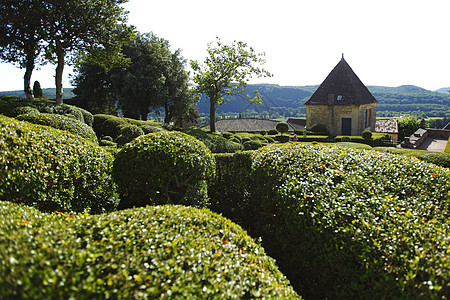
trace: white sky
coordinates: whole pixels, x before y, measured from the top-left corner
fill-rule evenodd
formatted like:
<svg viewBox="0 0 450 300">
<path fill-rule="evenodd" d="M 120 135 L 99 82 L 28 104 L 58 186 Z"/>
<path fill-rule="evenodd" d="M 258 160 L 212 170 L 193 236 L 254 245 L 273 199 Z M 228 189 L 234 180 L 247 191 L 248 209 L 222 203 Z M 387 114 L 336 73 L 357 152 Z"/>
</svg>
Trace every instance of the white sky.
<svg viewBox="0 0 450 300">
<path fill-rule="evenodd" d="M 397 86 L 411 84 L 431 90 L 450 86 L 450 0 L 380 0 L 376 1 L 352 0 L 271 0 L 231 0 L 225 1 L 203 0 L 131 0 L 125 6 L 129 12 L 129 23 L 135 25 L 140 33 L 151 32 L 169 41 L 173 49 L 181 48 L 185 59 L 203 61 L 206 55 L 207 42 L 214 42 L 217 35 L 224 42 L 245 41 L 258 52 L 265 52 L 267 62 L 264 67 L 273 74 L 272 78 L 253 79 L 250 83 L 272 83 L 282 85 L 307 85 L 320 84 L 339 61 L 342 54 L 365 85 Z M 3 62 L 0 66 L 0 91 L 23 89 L 23 75 L 25 71 Z M 37 80 L 45 87 L 54 87 L 54 66 L 49 65 L 38 71 L 34 71 L 31 81 Z M 64 86 L 70 86 L 69 74 L 72 70 L 66 66 Z"/>
</svg>

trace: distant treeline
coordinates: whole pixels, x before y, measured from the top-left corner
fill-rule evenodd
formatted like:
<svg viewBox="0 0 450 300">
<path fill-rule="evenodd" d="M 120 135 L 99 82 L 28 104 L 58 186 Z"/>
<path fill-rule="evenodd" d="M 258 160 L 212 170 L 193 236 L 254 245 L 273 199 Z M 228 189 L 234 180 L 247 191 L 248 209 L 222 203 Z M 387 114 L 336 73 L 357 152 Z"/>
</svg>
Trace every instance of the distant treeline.
<svg viewBox="0 0 450 300">
<path fill-rule="evenodd" d="M 248 85 L 245 89 L 241 97 L 236 96 L 228 98 L 228 102 L 220 106 L 217 114 L 218 118 L 237 117 L 250 117 L 269 118 L 273 119 L 291 117 L 301 117 L 306 115 L 306 108 L 304 104 L 311 96 L 318 87 L 318 85 L 310 86 L 283 86 L 267 84 L 259 84 L 257 85 Z M 378 101 L 377 110 L 377 116 L 382 117 L 391 117 L 401 115 L 416 115 L 420 117 L 450 117 L 450 94 L 430 91 L 413 85 L 405 85 L 398 87 L 368 86 L 368 88 Z M 198 104 L 199 110 L 202 117 L 206 117 L 209 113 L 209 105 L 204 94 Z M 262 105 L 251 103 L 245 100 L 247 94 L 252 96 L 255 90 L 259 92 L 262 96 Z M 55 98 L 55 89 L 43 89 L 44 95 L 50 98 Z M 0 92 L 0 95 L 5 95 L 24 96 L 23 91 L 14 91 L 10 92 Z M 75 96 L 68 87 L 64 91 L 64 98 L 69 99 Z"/>
</svg>

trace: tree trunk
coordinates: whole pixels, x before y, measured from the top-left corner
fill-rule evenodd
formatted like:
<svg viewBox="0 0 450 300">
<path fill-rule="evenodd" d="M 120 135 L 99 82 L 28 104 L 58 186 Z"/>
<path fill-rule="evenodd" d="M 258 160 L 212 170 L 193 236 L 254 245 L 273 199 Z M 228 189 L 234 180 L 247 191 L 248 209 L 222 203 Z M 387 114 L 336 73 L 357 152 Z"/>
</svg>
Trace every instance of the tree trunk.
<svg viewBox="0 0 450 300">
<path fill-rule="evenodd" d="M 56 46 L 57 61 L 56 74 L 55 78 L 56 88 L 56 103 L 59 104 L 63 104 L 63 91 L 62 78 L 64 66 L 64 51 L 62 48 L 61 43 L 62 42 L 58 41 L 56 42 L 57 48 Z"/>
<path fill-rule="evenodd" d="M 164 103 L 165 113 L 164 123 L 167 124 L 169 124 L 170 120 L 169 112 L 168 103 L 166 103 L 168 102 Z"/>
<path fill-rule="evenodd" d="M 215 126 L 215 100 L 214 102 L 211 98 L 210 101 L 210 130 L 211 132 L 215 132 L 216 131 Z"/>
<path fill-rule="evenodd" d="M 24 77 L 24 90 L 26 98 L 31 101 L 35 100 L 32 92 L 31 85 L 30 86 L 32 72 L 34 68 L 34 60 L 30 59 L 27 59 L 26 67 L 26 71 Z"/>
</svg>

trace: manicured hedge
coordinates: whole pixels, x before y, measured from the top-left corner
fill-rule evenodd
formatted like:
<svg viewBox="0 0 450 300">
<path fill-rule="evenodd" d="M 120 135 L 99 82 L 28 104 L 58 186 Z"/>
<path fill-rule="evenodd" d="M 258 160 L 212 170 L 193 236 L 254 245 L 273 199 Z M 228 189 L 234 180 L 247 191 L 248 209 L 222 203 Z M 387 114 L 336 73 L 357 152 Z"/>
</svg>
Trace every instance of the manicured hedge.
<svg viewBox="0 0 450 300">
<path fill-rule="evenodd" d="M 66 216 L 55 214 L 45 214 L 33 209 L 6 202 L 0 202 L 0 295 L 2 299 L 251 299 L 259 298 L 278 299 L 299 299 L 286 278 L 281 274 L 273 260 L 236 224 L 206 209 L 202 210 L 180 206 L 163 206 L 134 209 L 94 216 L 79 215 Z"/>
<path fill-rule="evenodd" d="M 200 141 L 189 135 L 179 132 L 162 131 L 141 136 L 124 146 L 117 154 L 114 162 L 113 175 L 121 196 L 120 208 L 138 207 L 150 204 L 182 204 L 203 207 L 208 204 L 206 181 L 214 177 L 215 167 L 215 162 L 210 150 Z"/>
<path fill-rule="evenodd" d="M 227 139 L 219 135 L 209 133 L 204 130 L 197 128 L 182 128 L 181 132 L 188 134 L 203 142 L 211 151 L 213 153 L 232 153 L 237 151 L 244 150 L 244 146 L 242 145 Z"/>
<path fill-rule="evenodd" d="M 317 299 L 331 298 L 410 299 L 443 299 L 450 294 L 450 223 L 449 219 L 450 189 L 450 170 L 409 158 L 372 151 L 314 145 L 285 144 L 281 145 L 269 145 L 254 152 L 252 168 L 253 187 L 251 206 L 257 212 L 254 230 L 263 237 L 263 244 L 270 255 L 274 257 L 295 288 L 308 298 Z"/>
<path fill-rule="evenodd" d="M 418 150 L 405 148 L 383 147 L 375 147 L 374 150 L 382 152 L 386 152 L 395 154 L 399 154 L 403 156 L 412 157 L 419 159 L 423 161 L 435 164 L 443 167 L 450 168 L 450 153 L 434 152 L 423 150 Z"/>
<path fill-rule="evenodd" d="M 74 106 L 64 104 L 60 105 L 56 104 L 54 101 L 46 99 L 35 99 L 34 101 L 30 101 L 23 97 L 5 96 L 0 95 L 0 114 L 11 117 L 15 117 L 19 115 L 19 114 L 28 113 L 23 111 L 22 106 L 26 110 L 30 111 L 30 108 L 38 110 L 39 112 L 46 113 L 63 115 L 72 117 L 82 122 L 87 124 L 88 126 L 92 126 L 93 120 L 93 115 L 89 112 L 81 108 Z"/>
<path fill-rule="evenodd" d="M 115 189 L 111 176 L 113 156 L 96 145 L 81 137 L 45 126 L 31 124 L 6 117 L 0 115 L 0 199 L 32 205 L 46 211 L 82 211 L 86 209 L 92 213 L 98 213 L 114 209 L 116 204 Z"/>
<path fill-rule="evenodd" d="M 252 161 L 251 159 L 253 151 L 247 151 L 243 152 L 214 154 L 216 165 L 216 175 L 208 187 L 208 194 L 211 200 L 210 209 L 221 214 L 237 223 L 243 225 L 245 229 L 250 227 L 252 210 L 249 206 L 249 197 L 252 190 L 252 179 L 250 174 Z"/>
<path fill-rule="evenodd" d="M 27 121 L 36 124 L 48 126 L 75 134 L 87 139 L 95 143 L 98 143 L 96 135 L 92 128 L 83 122 L 66 116 L 56 114 L 38 113 L 31 113 L 27 114 L 23 114 L 16 117 L 16 119 L 23 121 Z"/>
<path fill-rule="evenodd" d="M 132 125 L 139 127 L 145 134 L 159 131 L 164 130 L 162 124 L 149 121 L 145 121 L 132 119 L 128 118 L 123 118 L 110 115 L 100 114 L 94 115 L 93 128 L 99 140 L 105 136 L 109 136 L 116 140 L 122 133 L 123 128 Z M 122 142 L 119 138 L 119 142 L 122 143 Z"/>
</svg>

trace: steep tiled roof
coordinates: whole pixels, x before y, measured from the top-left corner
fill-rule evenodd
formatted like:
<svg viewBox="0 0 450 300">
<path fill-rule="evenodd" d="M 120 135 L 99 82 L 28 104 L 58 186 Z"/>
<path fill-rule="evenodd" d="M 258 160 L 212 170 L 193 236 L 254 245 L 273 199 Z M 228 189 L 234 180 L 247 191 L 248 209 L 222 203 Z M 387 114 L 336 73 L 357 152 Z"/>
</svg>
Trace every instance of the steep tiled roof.
<svg viewBox="0 0 450 300">
<path fill-rule="evenodd" d="M 216 121 L 215 125 L 217 131 L 225 131 L 248 132 L 259 132 L 263 130 L 267 131 L 275 128 L 279 121 L 267 119 L 249 118 L 240 118 L 236 119 L 223 119 Z M 293 131 L 295 129 L 301 129 L 305 127 L 299 128 L 289 123 L 288 122 L 289 127 L 289 131 Z M 210 125 L 207 125 L 202 128 L 210 129 Z"/>
<path fill-rule="evenodd" d="M 359 105 L 363 104 L 376 103 L 377 101 L 347 63 L 343 57 L 341 60 L 334 68 L 315 92 L 305 104 L 306 105 Z"/>
<path fill-rule="evenodd" d="M 306 119 L 302 119 L 288 118 L 288 120 L 286 122 L 295 129 L 302 129 L 306 128 Z"/>
<path fill-rule="evenodd" d="M 384 133 L 397 133 L 398 135 L 398 119 L 394 118 L 390 119 L 377 119 L 375 125 L 375 132 Z"/>
</svg>

